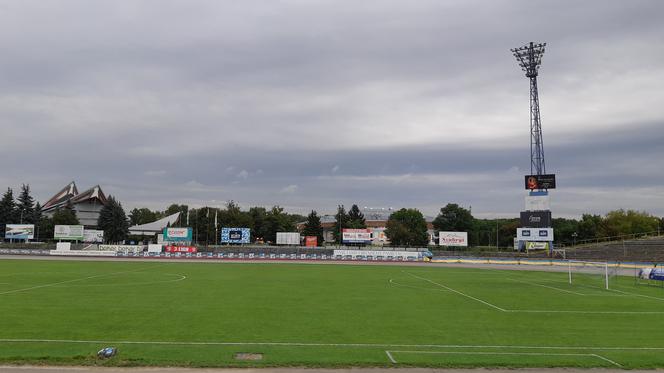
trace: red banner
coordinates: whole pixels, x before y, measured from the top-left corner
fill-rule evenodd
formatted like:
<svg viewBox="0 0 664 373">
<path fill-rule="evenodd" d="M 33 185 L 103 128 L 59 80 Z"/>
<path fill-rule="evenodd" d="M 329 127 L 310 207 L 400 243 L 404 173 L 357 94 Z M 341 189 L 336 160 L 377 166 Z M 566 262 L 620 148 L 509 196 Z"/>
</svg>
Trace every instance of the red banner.
<svg viewBox="0 0 664 373">
<path fill-rule="evenodd" d="M 317 247 L 317 237 L 315 236 L 306 236 L 305 239 L 305 246 L 308 247 Z"/>
<path fill-rule="evenodd" d="M 169 245 L 165 246 L 165 252 L 170 252 L 177 253 L 175 252 L 186 253 L 195 253 L 197 252 L 197 248 L 193 246 L 180 246 Z"/>
</svg>

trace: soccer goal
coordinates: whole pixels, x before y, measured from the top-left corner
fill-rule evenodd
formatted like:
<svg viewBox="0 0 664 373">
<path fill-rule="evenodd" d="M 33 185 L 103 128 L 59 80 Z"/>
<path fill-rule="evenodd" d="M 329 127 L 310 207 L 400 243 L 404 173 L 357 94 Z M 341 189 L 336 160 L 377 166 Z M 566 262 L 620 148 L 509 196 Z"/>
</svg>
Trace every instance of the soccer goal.
<svg viewBox="0 0 664 373">
<path fill-rule="evenodd" d="M 572 260 L 568 260 L 568 271 L 569 283 L 582 286 L 603 288 L 608 290 L 611 284 L 616 278 L 618 271 L 617 267 L 606 262 L 596 262 Z"/>
</svg>

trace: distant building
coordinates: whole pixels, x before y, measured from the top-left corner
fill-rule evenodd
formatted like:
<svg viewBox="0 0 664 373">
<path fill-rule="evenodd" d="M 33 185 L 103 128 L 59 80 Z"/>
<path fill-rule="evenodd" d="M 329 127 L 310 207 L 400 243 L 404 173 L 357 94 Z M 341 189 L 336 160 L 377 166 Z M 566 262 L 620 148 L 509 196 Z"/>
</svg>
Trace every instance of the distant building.
<svg viewBox="0 0 664 373">
<path fill-rule="evenodd" d="M 389 245 L 389 241 L 384 232 L 386 228 L 389 216 L 395 211 L 383 209 L 379 210 L 369 209 L 364 209 L 363 212 L 365 219 L 367 229 L 371 230 L 372 238 L 372 245 L 380 246 L 385 245 Z M 334 243 L 334 226 L 336 222 L 336 215 L 322 215 L 320 218 L 323 231 L 323 238 L 326 243 Z M 435 233 L 432 222 L 435 219 L 426 215 L 425 217 L 430 242 L 435 242 Z M 297 223 L 298 230 L 302 231 L 306 222 Z"/>
<path fill-rule="evenodd" d="M 60 208 L 71 207 L 76 213 L 79 222 L 87 228 L 96 228 L 100 212 L 107 202 L 107 199 L 99 184 L 81 193 L 79 193 L 74 181 L 63 188 L 50 199 L 42 206 L 42 213 L 48 217 L 52 217 L 56 210 Z"/>
</svg>

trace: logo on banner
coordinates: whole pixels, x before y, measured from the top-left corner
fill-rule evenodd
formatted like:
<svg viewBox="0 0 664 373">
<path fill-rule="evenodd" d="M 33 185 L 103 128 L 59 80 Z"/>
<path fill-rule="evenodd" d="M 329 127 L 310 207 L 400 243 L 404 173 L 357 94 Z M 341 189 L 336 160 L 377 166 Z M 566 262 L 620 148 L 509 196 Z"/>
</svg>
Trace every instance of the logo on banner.
<svg viewBox="0 0 664 373">
<path fill-rule="evenodd" d="M 444 246 L 468 246 L 467 232 L 448 232 L 441 231 L 439 234 L 439 245 Z"/>
</svg>

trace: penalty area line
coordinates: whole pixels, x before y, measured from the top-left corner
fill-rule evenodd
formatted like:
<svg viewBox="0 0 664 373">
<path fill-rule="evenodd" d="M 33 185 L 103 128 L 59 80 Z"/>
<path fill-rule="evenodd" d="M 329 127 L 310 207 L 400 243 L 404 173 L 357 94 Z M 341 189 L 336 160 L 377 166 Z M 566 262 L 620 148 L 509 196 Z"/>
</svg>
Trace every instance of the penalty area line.
<svg viewBox="0 0 664 373">
<path fill-rule="evenodd" d="M 428 282 L 448 290 L 462 296 L 481 303 L 491 307 L 502 312 L 510 312 L 505 309 L 485 301 L 475 297 L 469 295 L 462 292 L 446 286 L 426 278 L 418 276 L 408 272 L 403 272 L 411 276 Z"/>
<path fill-rule="evenodd" d="M 389 351 L 385 350 L 386 353 L 391 362 L 396 364 L 397 362 L 393 355 L 394 353 L 425 354 L 457 355 L 504 355 L 527 356 L 564 356 L 587 357 L 592 357 L 600 359 L 613 365 L 622 368 L 622 365 L 614 361 L 600 355 L 593 353 L 579 354 L 581 353 L 546 353 L 524 352 L 494 352 L 462 351 L 435 351 L 395 350 Z"/>
</svg>

